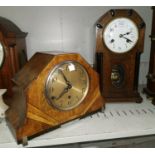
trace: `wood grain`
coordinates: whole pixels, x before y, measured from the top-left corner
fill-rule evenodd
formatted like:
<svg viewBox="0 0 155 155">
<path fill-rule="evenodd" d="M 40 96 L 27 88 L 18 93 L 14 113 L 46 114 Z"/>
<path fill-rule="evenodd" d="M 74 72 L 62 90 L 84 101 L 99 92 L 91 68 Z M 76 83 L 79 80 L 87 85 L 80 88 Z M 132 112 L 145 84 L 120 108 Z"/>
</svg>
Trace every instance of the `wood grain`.
<svg viewBox="0 0 155 155">
<path fill-rule="evenodd" d="M 140 54 L 138 54 L 143 52 L 144 41 L 145 25 L 145 24 L 141 17 L 133 10 L 123 9 L 121 10 L 111 10 L 106 13 L 97 21 L 96 36 L 96 57 L 102 56 L 102 63 L 97 57 L 96 62 L 96 66 L 98 66 L 98 72 L 100 75 L 100 80 L 101 90 L 102 94 L 107 102 L 123 102 L 121 101 L 141 102 L 142 100 L 138 92 L 138 79 Z M 120 17 L 125 17 L 130 19 L 134 21 L 138 28 L 139 34 L 139 39 L 137 43 L 133 49 L 129 52 L 123 53 L 124 54 L 119 54 L 112 52 L 108 49 L 103 41 L 103 33 L 106 26 L 110 21 Z M 114 65 L 116 66 L 120 65 L 123 66 L 124 71 L 124 80 L 122 84 L 119 88 L 114 86 L 112 83 L 111 78 L 111 72 Z"/>
<path fill-rule="evenodd" d="M 65 54 L 54 55 L 50 54 L 36 53 L 24 67 L 17 74 L 14 79 L 14 81 L 17 85 L 17 89 L 14 93 L 14 99 L 11 99 L 12 104 L 14 104 L 6 113 L 6 117 L 9 124 L 10 124 L 10 128 L 14 134 L 17 141 L 21 141 L 23 137 L 32 137 L 47 130 L 48 129 L 52 129 L 57 127 L 67 122 L 84 116 L 101 109 L 105 106 L 105 102 L 100 93 L 99 88 L 99 76 L 85 60 L 78 54 L 71 53 Z M 45 94 L 45 83 L 48 76 L 51 70 L 58 64 L 65 61 L 74 61 L 78 62 L 83 65 L 89 75 L 90 81 L 88 93 L 85 98 L 80 105 L 73 109 L 72 110 L 64 111 L 59 110 L 49 104 Z M 20 93 L 22 89 L 23 96 L 22 98 Z M 20 98 L 21 102 L 16 102 Z M 19 117 L 23 119 L 18 121 Z M 14 120 L 18 120 L 16 123 Z M 30 75 L 29 79 L 27 77 Z M 23 113 L 22 117 L 20 115 Z M 12 116 L 14 118 L 12 121 Z M 17 92 L 18 89 L 18 94 Z"/>
<path fill-rule="evenodd" d="M 5 97 L 9 97 L 13 95 L 12 89 L 13 85 L 12 81 L 11 80 L 15 74 L 16 73 L 20 70 L 19 69 L 23 67 L 23 66 L 27 61 L 26 45 L 25 40 L 27 33 L 21 31 L 14 23 L 7 19 L 2 17 L 0 17 L 0 41 L 2 44 L 4 48 L 5 52 L 5 58 L 3 64 L 3 65 L 0 70 L 0 88 L 6 88 L 7 90 L 7 94 L 6 92 Z M 24 59 L 21 59 L 21 55 L 23 55 Z"/>
</svg>

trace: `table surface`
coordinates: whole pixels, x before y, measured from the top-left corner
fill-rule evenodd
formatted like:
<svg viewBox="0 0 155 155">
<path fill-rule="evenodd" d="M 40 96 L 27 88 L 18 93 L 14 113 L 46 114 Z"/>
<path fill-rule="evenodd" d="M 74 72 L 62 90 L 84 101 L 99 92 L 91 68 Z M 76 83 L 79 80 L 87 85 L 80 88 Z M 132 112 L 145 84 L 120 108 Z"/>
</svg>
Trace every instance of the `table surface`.
<svg viewBox="0 0 155 155">
<path fill-rule="evenodd" d="M 141 104 L 131 103 L 112 103 L 106 104 L 106 108 L 104 112 L 99 112 L 80 120 L 78 119 L 74 121 L 68 123 L 55 130 L 42 135 L 28 141 L 28 145 L 25 147 L 31 147 L 50 146 L 68 144 L 72 143 L 87 142 L 95 141 L 106 140 L 121 138 L 133 137 L 151 135 L 155 134 L 155 106 L 151 104 L 151 101 L 147 99 L 145 95 L 142 93 L 143 101 Z M 8 127 L 4 119 L 0 124 L 0 147 L 23 147 L 22 143 L 18 146 Z"/>
</svg>

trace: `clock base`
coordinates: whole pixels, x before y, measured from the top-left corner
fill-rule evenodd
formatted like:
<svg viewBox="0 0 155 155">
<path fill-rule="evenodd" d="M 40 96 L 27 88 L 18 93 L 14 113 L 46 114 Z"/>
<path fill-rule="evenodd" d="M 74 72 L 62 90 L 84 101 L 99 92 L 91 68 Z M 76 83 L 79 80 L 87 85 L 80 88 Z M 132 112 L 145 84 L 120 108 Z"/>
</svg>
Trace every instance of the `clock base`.
<svg viewBox="0 0 155 155">
<path fill-rule="evenodd" d="M 55 130 L 63 127 L 68 126 L 89 116 L 92 117 L 90 116 L 98 112 L 102 112 L 102 114 L 104 110 L 102 110 L 106 108 L 105 107 L 104 105 L 102 108 L 90 113 L 86 114 L 83 116 L 77 119 L 70 120 L 69 122 L 66 122 L 55 127 L 51 128 L 48 129 L 33 135 L 34 136 L 27 136 L 20 138 L 22 139 L 17 140 L 17 143 L 18 145 L 21 144 L 24 146 L 27 146 L 28 145 L 28 141 L 34 138 L 42 135 L 43 134 L 47 134 L 45 133 L 51 132 Z M 8 122 L 8 126 L 11 128 L 12 128 L 9 123 Z M 12 134 L 14 131 L 13 132 L 14 128 L 13 130 L 11 129 Z"/>
<path fill-rule="evenodd" d="M 24 104 L 25 100 L 24 96 L 21 94 L 23 94 L 22 90 L 18 87 L 14 87 L 13 90 L 14 93 L 13 97 L 6 100 L 5 101 L 6 103 L 11 105 L 9 109 L 6 112 L 6 119 L 8 126 L 10 130 L 17 142 L 17 144 L 23 144 L 23 146 L 27 145 L 29 140 L 30 140 L 36 137 L 51 131 L 53 131 L 61 127 L 67 123 L 68 123 L 77 119 L 82 119 L 93 114 L 102 110 L 102 108 L 105 108 L 105 105 L 101 103 L 103 103 L 102 97 L 98 94 L 97 95 L 95 101 L 90 101 L 90 103 L 91 105 L 91 102 L 94 103 L 85 113 L 81 114 L 81 116 L 71 116 L 71 118 L 57 122 L 57 124 L 53 125 L 46 124 L 46 122 L 49 121 L 45 119 L 46 115 L 48 120 L 53 118 L 49 118 L 44 111 L 41 111 L 35 107 L 30 105 L 33 117 L 34 118 L 30 117 L 30 116 L 29 112 L 27 112 L 23 109 L 27 109 Z M 67 114 L 69 113 L 67 112 L 66 112 Z M 59 114 L 60 115 L 61 111 Z"/>
<path fill-rule="evenodd" d="M 152 105 L 153 103 L 155 106 L 155 92 L 153 92 L 147 88 L 144 88 L 143 90 L 143 94 L 144 92 L 147 96 L 148 99 L 149 97 L 152 101 Z"/>
<path fill-rule="evenodd" d="M 143 100 L 139 93 L 135 93 L 137 94 L 134 96 L 124 97 L 118 98 L 120 97 L 111 97 L 113 98 L 109 97 L 107 97 L 103 96 L 105 97 L 105 101 L 108 102 L 119 103 L 117 102 L 131 103 L 135 103 L 133 102 L 137 103 L 141 103 Z"/>
</svg>

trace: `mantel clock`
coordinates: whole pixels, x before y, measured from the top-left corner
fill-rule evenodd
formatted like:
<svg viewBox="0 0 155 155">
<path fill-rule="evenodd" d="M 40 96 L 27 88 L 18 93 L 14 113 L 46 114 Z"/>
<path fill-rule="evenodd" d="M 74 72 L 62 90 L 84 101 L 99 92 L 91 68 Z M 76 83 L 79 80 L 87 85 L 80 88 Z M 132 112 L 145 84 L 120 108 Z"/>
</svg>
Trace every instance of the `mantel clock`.
<svg viewBox="0 0 155 155">
<path fill-rule="evenodd" d="M 12 96 L 12 90 L 13 84 L 11 80 L 15 74 L 27 61 L 26 47 L 25 38 L 27 34 L 27 33 L 21 31 L 14 23 L 7 19 L 2 17 L 0 17 L 0 88 L 3 89 L 7 89 L 6 96 Z"/>
<path fill-rule="evenodd" d="M 98 75 L 84 59 L 78 54 L 73 53 L 63 54 L 50 54 L 37 52 L 29 61 L 15 76 L 13 80 L 16 85 L 16 89 L 14 89 L 14 96 L 6 103 L 12 102 L 11 106 L 6 113 L 6 118 L 11 130 L 14 134 L 17 141 L 19 142 L 26 138 L 30 138 L 42 133 L 50 129 L 53 129 L 60 126 L 60 125 L 72 120 L 83 117 L 91 113 L 93 113 L 104 108 L 105 103 L 100 93 L 99 88 L 99 79 Z"/>
<path fill-rule="evenodd" d="M 96 68 L 100 75 L 100 79 L 101 91 L 107 102 L 116 102 L 127 101 L 141 103 L 142 99 L 138 91 L 138 79 L 140 59 L 140 54 L 143 52 L 144 40 L 145 24 L 142 18 L 133 10 L 124 9 L 120 10 L 111 10 L 106 13 L 97 21 L 96 28 Z"/>
</svg>

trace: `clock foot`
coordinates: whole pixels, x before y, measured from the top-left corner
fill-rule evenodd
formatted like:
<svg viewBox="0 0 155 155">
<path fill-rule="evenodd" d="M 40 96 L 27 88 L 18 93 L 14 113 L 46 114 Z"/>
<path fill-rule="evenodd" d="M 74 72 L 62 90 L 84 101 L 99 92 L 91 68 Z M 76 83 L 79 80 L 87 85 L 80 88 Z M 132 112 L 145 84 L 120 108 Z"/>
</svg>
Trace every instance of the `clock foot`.
<svg viewBox="0 0 155 155">
<path fill-rule="evenodd" d="M 144 100 L 140 97 L 136 99 L 136 103 L 140 103 Z"/>
<path fill-rule="evenodd" d="M 155 105 L 155 92 L 152 91 L 147 88 L 144 88 L 143 91 L 146 95 L 146 98 L 149 100 L 151 100 L 153 105 Z"/>
<path fill-rule="evenodd" d="M 154 106 L 155 104 L 155 98 L 153 98 L 152 103 Z"/>
<path fill-rule="evenodd" d="M 28 145 L 28 138 L 27 137 L 23 137 L 22 140 L 22 145 L 24 146 Z"/>
<path fill-rule="evenodd" d="M 105 107 L 104 105 L 101 109 L 101 112 L 104 112 L 105 111 Z"/>
</svg>

